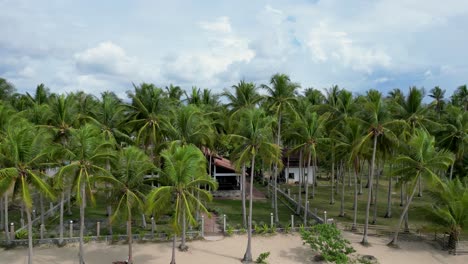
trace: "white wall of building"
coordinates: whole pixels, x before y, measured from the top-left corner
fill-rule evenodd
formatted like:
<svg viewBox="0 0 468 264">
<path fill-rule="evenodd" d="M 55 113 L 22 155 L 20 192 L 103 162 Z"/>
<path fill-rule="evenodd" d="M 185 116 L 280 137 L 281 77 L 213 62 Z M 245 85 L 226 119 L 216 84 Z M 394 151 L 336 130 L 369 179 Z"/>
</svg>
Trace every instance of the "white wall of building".
<svg viewBox="0 0 468 264">
<path fill-rule="evenodd" d="M 291 184 L 299 181 L 299 172 L 300 168 L 298 167 L 289 167 L 289 174 L 295 174 L 290 176 L 294 178 L 289 178 L 291 177 L 287 175 L 288 173 L 288 168 L 284 168 L 284 171 L 286 178 L 287 183 L 291 183 Z M 310 177 L 308 177 L 308 180 L 309 184 L 312 184 L 313 182 L 312 171 Z M 305 170 L 306 175 L 308 170 L 306 167 Z M 313 170 L 313 166 L 311 166 L 311 171 Z"/>
</svg>

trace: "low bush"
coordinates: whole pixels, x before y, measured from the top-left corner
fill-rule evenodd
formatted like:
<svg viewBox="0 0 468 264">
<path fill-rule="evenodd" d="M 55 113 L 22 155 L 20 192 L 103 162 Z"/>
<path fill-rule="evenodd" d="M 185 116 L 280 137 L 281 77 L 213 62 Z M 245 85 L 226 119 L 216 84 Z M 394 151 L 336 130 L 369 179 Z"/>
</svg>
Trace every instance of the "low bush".
<svg viewBox="0 0 468 264">
<path fill-rule="evenodd" d="M 304 242 L 310 245 L 312 249 L 319 252 L 321 256 L 325 261 L 332 262 L 340 264 L 349 263 L 348 255 L 355 252 L 349 241 L 343 238 L 340 231 L 333 225 L 325 224 L 321 224 L 313 226 L 308 230 L 301 230 L 301 236 Z"/>
</svg>

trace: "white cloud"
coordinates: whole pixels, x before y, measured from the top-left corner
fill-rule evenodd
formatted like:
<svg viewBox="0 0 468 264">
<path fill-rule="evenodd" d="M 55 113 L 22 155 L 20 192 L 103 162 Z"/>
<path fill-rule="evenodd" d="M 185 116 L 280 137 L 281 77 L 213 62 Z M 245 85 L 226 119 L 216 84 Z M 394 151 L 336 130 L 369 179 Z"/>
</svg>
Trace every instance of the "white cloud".
<svg viewBox="0 0 468 264">
<path fill-rule="evenodd" d="M 30 78 L 36 75 L 36 70 L 30 66 L 27 66 L 22 69 L 22 70 L 18 72 L 18 75 L 24 78 Z"/>
<path fill-rule="evenodd" d="M 228 17 L 224 16 L 218 18 L 213 22 L 200 22 L 200 25 L 203 29 L 216 32 L 225 33 L 230 33 L 232 29 L 231 28 L 230 22 Z"/>
<path fill-rule="evenodd" d="M 163 73 L 166 78 L 171 81 L 190 83 L 194 85 L 198 83 L 203 83 L 211 85 L 216 85 L 218 81 L 216 76 L 228 70 L 229 66 L 235 63 L 241 62 L 248 63 L 254 58 L 255 52 L 249 48 L 249 41 L 245 38 L 240 37 L 231 32 L 231 26 L 227 17 L 223 17 L 219 19 L 228 24 L 221 27 L 204 27 L 208 34 L 213 31 L 216 33 L 222 28 L 222 32 L 227 34 L 220 36 L 216 34 L 208 36 L 208 41 L 207 46 L 203 49 L 188 51 L 182 51 L 175 55 L 166 57 L 163 69 Z"/>
<path fill-rule="evenodd" d="M 95 47 L 87 49 L 81 52 L 76 53 L 74 57 L 76 60 L 77 69 L 84 73 L 88 73 L 97 74 L 101 73 L 106 74 L 127 74 L 133 71 L 136 61 L 134 58 L 127 56 L 126 52 L 119 46 L 111 42 L 101 42 Z"/>
<path fill-rule="evenodd" d="M 309 47 L 313 60 L 318 63 L 336 63 L 357 71 L 371 73 L 375 67 L 389 67 L 391 64 L 391 57 L 382 50 L 370 46 L 360 45 L 353 40 L 346 32 L 334 30 L 322 21 L 318 26 L 310 30 L 307 45 Z"/>
</svg>

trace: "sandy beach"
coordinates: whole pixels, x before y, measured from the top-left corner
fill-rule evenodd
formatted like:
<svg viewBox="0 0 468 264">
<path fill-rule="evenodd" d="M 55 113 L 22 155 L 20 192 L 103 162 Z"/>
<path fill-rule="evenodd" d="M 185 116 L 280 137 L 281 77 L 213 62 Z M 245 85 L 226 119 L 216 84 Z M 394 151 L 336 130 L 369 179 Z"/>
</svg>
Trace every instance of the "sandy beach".
<svg viewBox="0 0 468 264">
<path fill-rule="evenodd" d="M 390 248 L 386 246 L 388 238 L 370 237 L 371 247 L 362 247 L 359 243 L 361 236 L 345 232 L 345 237 L 350 240 L 359 254 L 367 254 L 375 256 L 381 263 L 422 263 L 426 264 L 445 263 L 456 264 L 468 263 L 468 256 L 453 256 L 444 251 L 437 249 L 431 244 L 423 242 L 401 242 L 401 249 Z M 176 263 L 210 264 L 229 263 L 239 263 L 246 247 L 246 235 L 222 238 L 212 241 L 194 241 L 189 243 L 190 248 L 188 252 L 176 252 Z M 272 252 L 267 263 L 276 264 L 311 263 L 314 255 L 311 249 L 303 244 L 298 235 L 277 235 L 273 236 L 258 236 L 253 238 L 253 254 L 255 258 L 262 252 Z M 109 245 L 105 243 L 89 243 L 85 245 L 86 262 L 92 264 L 109 263 L 113 261 L 126 259 L 127 245 Z M 59 263 L 68 264 L 77 263 L 78 244 L 74 244 L 62 248 L 43 246 L 35 248 L 35 264 L 52 264 Z M 134 248 L 135 263 L 169 263 L 171 254 L 171 243 L 135 243 Z M 0 250 L 0 263 L 17 264 L 27 263 L 27 250 L 23 248 L 9 250 Z"/>
</svg>

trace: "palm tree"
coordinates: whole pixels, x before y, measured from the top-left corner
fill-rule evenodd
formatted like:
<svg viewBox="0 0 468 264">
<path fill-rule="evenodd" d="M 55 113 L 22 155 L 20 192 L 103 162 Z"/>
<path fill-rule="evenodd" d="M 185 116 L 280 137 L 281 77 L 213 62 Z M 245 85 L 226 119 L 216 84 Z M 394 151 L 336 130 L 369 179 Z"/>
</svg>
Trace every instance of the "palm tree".
<svg viewBox="0 0 468 264">
<path fill-rule="evenodd" d="M 424 207 L 426 214 L 426 219 L 429 219 L 438 229 L 449 233 L 449 240 L 448 242 L 450 249 L 456 249 L 456 245 L 461 231 L 465 229 L 468 225 L 468 211 L 465 209 L 468 208 L 468 185 L 466 181 L 462 181 L 457 177 L 454 181 L 437 181 L 435 185 L 427 191 L 433 202 L 431 208 Z"/>
<path fill-rule="evenodd" d="M 368 200 L 367 200 L 363 239 L 361 244 L 368 244 L 367 236 L 368 234 L 369 214 L 372 198 L 373 180 L 374 176 L 376 155 L 378 138 L 382 136 L 391 141 L 396 142 L 396 137 L 391 128 L 397 125 L 401 125 L 402 122 L 398 120 L 394 120 L 390 119 L 389 113 L 386 109 L 386 105 L 382 99 L 381 93 L 375 90 L 368 91 L 366 101 L 364 105 L 362 114 L 364 125 L 367 127 L 369 132 L 362 138 L 361 145 L 372 140 L 372 153 L 369 180 Z"/>
<path fill-rule="evenodd" d="M 173 144 L 170 148 L 163 150 L 161 154 L 164 166 L 161 171 L 161 175 L 164 186 L 159 187 L 152 190 L 147 197 L 148 204 L 148 212 L 158 212 L 172 204 L 173 214 L 173 230 L 174 228 L 172 259 L 170 264 L 175 264 L 175 244 L 176 234 L 180 233 L 181 229 L 186 230 L 180 225 L 185 225 L 186 221 L 184 219 L 188 219 L 190 224 L 197 224 L 193 215 L 194 207 L 197 206 L 204 212 L 209 214 L 201 200 L 211 201 L 212 195 L 206 190 L 198 186 L 208 186 L 213 189 L 217 189 L 217 183 L 210 177 L 206 173 L 206 160 L 203 154 L 199 149 L 192 145 L 180 146 Z M 199 199 L 193 194 L 201 194 Z"/>
<path fill-rule="evenodd" d="M 324 103 L 325 101 L 325 97 L 320 90 L 319 90 L 312 88 L 307 88 L 306 90 L 305 88 L 304 94 L 305 98 L 313 105 L 320 105 Z"/>
<path fill-rule="evenodd" d="M 126 217 L 128 228 L 128 263 L 133 263 L 133 258 L 132 243 L 133 239 L 131 226 L 132 220 L 132 213 L 135 209 L 142 213 L 144 207 L 145 193 L 149 191 L 150 186 L 144 184 L 144 176 L 154 168 L 153 163 L 145 153 L 137 147 L 132 146 L 130 147 L 124 148 L 119 151 L 116 167 L 113 171 L 113 175 L 116 180 L 112 181 L 114 186 L 111 195 L 116 201 L 116 207 L 112 219 L 115 219 L 117 216 L 122 215 Z"/>
<path fill-rule="evenodd" d="M 254 83 L 241 80 L 238 84 L 231 86 L 236 90 L 232 93 L 226 89 L 222 95 L 228 100 L 227 107 L 231 109 L 232 113 L 232 116 L 236 115 L 241 110 L 253 108 L 261 102 L 263 98 L 258 92 L 258 88 Z"/>
<path fill-rule="evenodd" d="M 453 94 L 451 98 L 452 102 L 453 105 L 461 107 L 465 110 L 463 111 L 468 111 L 468 90 L 467 85 L 461 85 L 463 86 L 459 86 L 455 92 Z"/>
<path fill-rule="evenodd" d="M 304 200 L 305 204 L 304 209 L 306 207 L 309 196 L 308 195 L 308 187 L 309 179 L 312 175 L 313 186 L 312 193 L 312 198 L 314 198 L 315 192 L 314 193 L 315 188 L 317 165 L 317 147 L 329 140 L 326 136 L 325 123 L 328 121 L 329 115 L 327 114 L 320 116 L 309 108 L 302 114 L 293 127 L 292 137 L 299 141 L 298 145 L 294 147 L 292 151 L 295 151 L 300 149 L 304 150 L 307 156 L 307 178 L 305 181 L 305 198 Z M 307 225 L 307 210 L 304 210 L 304 224 Z M 313 165 L 311 168 L 311 161 L 312 160 Z"/>
<path fill-rule="evenodd" d="M 449 106 L 446 110 L 446 114 L 444 117 L 442 125 L 442 129 L 435 134 L 438 135 L 438 142 L 441 147 L 448 149 L 454 153 L 456 158 L 450 167 L 449 178 L 451 180 L 453 176 L 453 172 L 455 163 L 463 163 L 463 158 L 465 153 L 465 149 L 468 144 L 468 112 L 464 111 L 460 108 L 452 106 Z M 458 175 L 462 176 L 465 174 L 461 173 Z M 463 167 L 461 164 L 459 167 Z"/>
<path fill-rule="evenodd" d="M 437 151 L 435 147 L 435 139 L 427 132 L 417 128 L 405 147 L 403 148 L 404 152 L 395 158 L 395 163 L 400 166 L 393 172 L 397 175 L 403 175 L 405 181 L 411 184 L 412 189 L 396 227 L 393 239 L 389 244 L 397 246 L 399 230 L 407 212 L 416 191 L 419 178 L 425 177 L 430 181 L 439 181 L 438 177 L 435 173 L 435 171 L 445 169 L 453 162 L 453 155 L 446 151 Z"/>
<path fill-rule="evenodd" d="M 28 264 L 33 263 L 32 223 L 31 214 L 33 203 L 31 194 L 34 190 L 44 194 L 53 200 L 54 196 L 51 188 L 44 179 L 45 175 L 38 169 L 46 153 L 44 152 L 46 144 L 51 141 L 44 132 L 38 131 L 30 124 L 25 121 L 15 119 L 15 123 L 10 123 L 6 132 L 0 148 L 0 158 L 2 163 L 5 167 L 0 170 L 0 194 L 4 194 L 9 190 L 13 190 L 13 197 L 18 195 L 22 202 L 26 213 L 28 225 Z"/>
<path fill-rule="evenodd" d="M 343 131 L 335 131 L 334 138 L 336 142 L 336 147 L 342 151 L 348 158 L 348 162 L 349 166 L 353 168 L 354 178 L 354 198 L 353 211 L 354 209 L 352 230 L 356 229 L 357 222 L 358 202 L 358 174 L 360 170 L 360 161 L 362 158 L 362 147 L 361 142 L 365 132 L 361 122 L 354 118 L 347 118 L 346 121 L 346 126 Z"/>
<path fill-rule="evenodd" d="M 237 147 L 233 154 L 235 158 L 238 167 L 242 164 L 250 164 L 251 173 L 250 178 L 248 230 L 248 239 L 246 251 L 243 258 L 243 262 L 252 262 L 251 242 L 252 232 L 253 200 L 253 182 L 255 170 L 255 162 L 257 157 L 264 161 L 266 163 L 279 163 L 280 150 L 279 146 L 272 143 L 273 137 L 271 127 L 273 119 L 266 116 L 262 110 L 255 109 L 251 109 L 244 112 L 243 118 L 241 118 L 241 123 L 235 133 L 229 135 L 231 142 L 235 142 Z"/>
<path fill-rule="evenodd" d="M 444 96 L 446 91 L 442 89 L 438 86 L 435 86 L 434 88 L 430 90 L 429 98 L 430 97 L 434 99 L 433 104 L 435 107 L 436 112 L 439 114 L 439 119 L 440 117 L 440 112 L 442 111 L 444 104 Z"/>
<path fill-rule="evenodd" d="M 266 89 L 267 93 L 266 102 L 268 108 L 275 116 L 277 120 L 276 144 L 280 147 L 282 146 L 281 141 L 281 129 L 282 119 L 285 111 L 294 111 L 294 104 L 296 101 L 296 91 L 299 87 L 299 84 L 291 82 L 290 78 L 285 74 L 276 74 L 271 77 L 270 82 L 271 87 L 266 85 L 262 85 L 262 88 Z M 274 198 L 274 212 L 275 222 L 278 223 L 279 221 L 277 200 L 278 164 L 275 163 L 274 170 Z"/>
<path fill-rule="evenodd" d="M 107 162 L 115 157 L 112 151 L 113 146 L 110 142 L 105 140 L 98 128 L 90 124 L 84 126 L 71 132 L 71 139 L 68 148 L 67 159 L 70 163 L 62 167 L 58 174 L 57 180 L 59 183 L 64 182 L 64 177 L 70 178 L 73 183 L 73 187 L 77 202 L 80 204 L 80 232 L 79 255 L 79 263 L 84 264 L 83 240 L 85 224 L 85 213 L 86 199 L 89 198 L 93 205 L 95 202 L 92 187 L 92 183 L 98 180 L 104 180 L 109 179 L 109 171 L 104 167 Z"/>
</svg>

